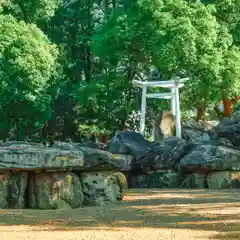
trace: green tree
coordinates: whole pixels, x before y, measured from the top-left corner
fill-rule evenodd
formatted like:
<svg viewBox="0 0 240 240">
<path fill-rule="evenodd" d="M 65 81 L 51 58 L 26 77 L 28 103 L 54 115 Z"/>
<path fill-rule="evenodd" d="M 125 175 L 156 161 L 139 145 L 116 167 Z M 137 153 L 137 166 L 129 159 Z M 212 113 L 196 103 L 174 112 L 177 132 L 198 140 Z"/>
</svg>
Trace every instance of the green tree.
<svg viewBox="0 0 240 240">
<path fill-rule="evenodd" d="M 231 44 L 228 45 L 229 49 L 223 54 L 223 71 L 222 78 L 218 79 L 223 82 L 220 88 L 221 98 L 224 104 L 224 112 L 225 116 L 231 115 L 234 109 L 234 105 L 236 101 L 239 94 L 238 94 L 240 82 L 239 67 L 238 67 L 240 63 L 239 60 L 240 33 L 240 0 L 204 0 L 203 3 L 209 6 L 209 5 L 214 6 L 215 10 L 213 13 L 220 25 L 226 28 L 229 34 L 231 34 L 232 38 Z M 221 89 L 226 89 L 223 92 Z"/>
<path fill-rule="evenodd" d="M 10 14 L 16 18 L 16 19 L 25 21 L 27 23 L 41 23 L 50 19 L 55 13 L 55 11 L 58 7 L 60 1 L 58 0 L 2 0 L 1 4 L 2 8 L 4 14 Z"/>
<path fill-rule="evenodd" d="M 108 19 L 116 7 L 117 2 L 103 1 L 81 1 L 75 0 L 62 3 L 49 23 L 46 30 L 53 41 L 60 46 L 61 57 L 60 57 L 64 72 L 60 95 L 56 100 L 54 106 L 54 114 L 50 120 L 47 131 L 59 131 L 61 140 L 70 137 L 76 139 L 78 135 L 84 134 L 86 129 L 92 128 L 97 132 L 107 132 L 117 128 L 123 128 L 128 114 L 131 109 L 136 108 L 132 106 L 137 104 L 131 99 L 136 99 L 136 93 L 138 90 L 131 87 L 131 80 L 136 70 L 136 63 L 131 57 L 120 53 L 116 58 L 114 54 L 106 62 L 104 57 L 95 55 L 92 47 L 95 40 L 93 36 L 95 33 L 95 29 L 102 25 L 103 21 Z M 94 126 L 98 125 L 98 129 Z"/>
<path fill-rule="evenodd" d="M 235 76 L 231 80 L 236 85 L 228 84 L 228 93 L 233 92 L 237 83 L 237 68 L 233 72 L 234 65 L 226 67 L 224 63 L 228 62 L 227 56 L 234 51 L 235 59 L 238 54 L 238 48 L 232 48 L 233 43 L 232 37 L 227 26 L 219 24 L 215 16 L 216 9 L 214 4 L 205 5 L 199 1 L 188 1 L 180 0 L 164 1 L 156 0 L 152 1 L 148 0 L 140 0 L 136 1 L 122 1 L 122 3 L 101 27 L 97 31 L 93 42 L 94 50 L 100 57 L 106 61 L 120 54 L 130 55 L 134 60 L 147 66 L 154 65 L 161 70 L 163 76 L 168 79 L 176 75 L 186 74 L 192 79 L 186 87 L 185 104 L 188 107 L 196 107 L 203 110 L 209 103 L 220 99 L 219 90 L 225 87 L 226 83 L 230 80 L 225 78 L 227 69 L 231 68 L 231 74 Z"/>
<path fill-rule="evenodd" d="M 52 95 L 56 90 L 55 85 L 57 85 L 56 78 L 57 80 L 58 66 L 57 62 L 58 52 L 56 46 L 50 43 L 47 37 L 33 24 L 27 24 L 22 21 L 19 22 L 9 15 L 0 15 L 0 58 L 1 64 L 0 72 L 1 80 L 0 91 L 1 95 L 0 104 L 0 122 L 1 138 L 5 139 L 8 135 L 11 129 L 14 129 L 17 139 L 23 139 L 25 135 L 29 134 L 42 126 L 49 116 L 51 112 L 51 107 Z"/>
</svg>

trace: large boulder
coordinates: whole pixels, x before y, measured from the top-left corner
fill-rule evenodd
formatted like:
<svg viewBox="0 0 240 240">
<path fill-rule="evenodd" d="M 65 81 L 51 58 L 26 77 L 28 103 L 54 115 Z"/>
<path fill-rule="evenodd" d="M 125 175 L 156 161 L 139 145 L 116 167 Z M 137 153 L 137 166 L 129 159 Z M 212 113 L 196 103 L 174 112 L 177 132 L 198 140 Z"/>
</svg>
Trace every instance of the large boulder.
<svg viewBox="0 0 240 240">
<path fill-rule="evenodd" d="M 123 173 L 117 172 L 107 171 L 103 172 L 95 171 L 93 172 L 84 172 L 80 174 L 80 177 L 82 184 L 84 196 L 84 204 L 93 206 L 96 205 L 102 205 L 108 202 L 112 202 L 113 203 L 122 200 L 124 194 L 127 188 L 127 180 Z"/>
<path fill-rule="evenodd" d="M 231 141 L 234 146 L 239 147 L 240 147 L 240 123 L 237 124 L 229 125 L 228 125 L 221 128 L 218 133 L 218 138 L 225 138 Z"/>
<path fill-rule="evenodd" d="M 194 172 L 202 172 L 221 171 L 225 171 L 240 170 L 240 152 L 239 150 L 222 146 L 206 145 L 200 145 L 195 147 L 192 151 L 183 157 L 180 162 L 180 170 Z"/>
<path fill-rule="evenodd" d="M 140 133 L 134 132 L 126 131 L 124 132 L 120 132 L 114 136 L 112 140 L 110 142 L 107 147 L 107 151 L 117 154 L 129 154 L 135 157 L 137 160 L 141 158 L 146 155 L 146 153 L 152 150 L 152 143 L 144 138 Z"/>
<path fill-rule="evenodd" d="M 182 139 L 175 137 L 168 137 L 170 138 L 165 138 L 163 142 L 160 144 L 156 144 L 158 143 L 153 144 L 152 151 L 148 152 L 145 156 L 138 160 L 138 164 L 141 168 L 142 169 L 147 172 L 150 171 L 162 169 L 178 169 L 178 164 L 180 163 L 180 159 L 184 156 L 191 150 L 194 145 Z"/>
<path fill-rule="evenodd" d="M 236 188 L 240 188 L 240 171 L 222 171 L 218 172 L 213 172 L 208 174 L 207 179 L 208 188 L 213 189 L 223 189 Z"/>
<path fill-rule="evenodd" d="M 211 140 L 210 133 L 213 127 L 211 127 L 205 123 L 201 122 L 197 122 L 193 120 L 188 120 L 182 124 L 182 136 L 184 140 L 190 141 L 197 142 L 195 141 L 203 142 Z"/>
<path fill-rule="evenodd" d="M 82 207 L 84 198 L 81 183 L 79 179 L 75 174 L 67 172 L 63 173 L 33 173 L 29 174 L 30 182 L 28 191 L 29 197 L 28 195 L 29 200 L 28 200 L 30 208 L 45 209 L 66 209 L 77 208 Z"/>
<path fill-rule="evenodd" d="M 29 174 L 22 172 L 14 173 L 8 172 L 4 172 L 6 173 L 0 173 L 0 208 L 13 208 L 18 209 L 25 208 L 25 194 L 27 185 L 28 175 Z"/>
<path fill-rule="evenodd" d="M 239 136 L 240 130 L 240 111 L 238 111 L 234 113 L 233 114 L 231 117 L 227 117 L 223 118 L 220 122 L 215 128 L 217 135 L 218 138 L 226 138 L 231 141 L 233 145 L 239 148 L 240 146 L 240 140 Z"/>
</svg>

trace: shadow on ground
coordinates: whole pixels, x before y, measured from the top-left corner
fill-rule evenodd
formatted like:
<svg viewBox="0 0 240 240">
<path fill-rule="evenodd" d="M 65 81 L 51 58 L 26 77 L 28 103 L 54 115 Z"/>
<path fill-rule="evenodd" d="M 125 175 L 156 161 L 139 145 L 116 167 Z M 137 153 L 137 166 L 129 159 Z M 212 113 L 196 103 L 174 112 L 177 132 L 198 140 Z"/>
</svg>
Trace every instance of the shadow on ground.
<svg viewBox="0 0 240 240">
<path fill-rule="evenodd" d="M 206 231 L 214 231 L 218 232 L 211 239 L 240 239 L 240 190 L 217 191 L 209 190 L 168 190 L 141 189 L 137 190 L 130 190 L 126 195 L 123 202 L 117 205 L 109 205 L 98 207 L 85 207 L 81 209 L 61 211 L 53 210 L 1 210 L 0 215 L 0 225 L 4 226 L 9 225 L 30 225 L 32 229 L 44 231 L 45 227 L 49 231 L 63 231 L 88 230 L 107 229 L 113 231 L 122 231 L 126 228 L 143 228 L 141 227 L 151 228 L 188 229 Z"/>
</svg>

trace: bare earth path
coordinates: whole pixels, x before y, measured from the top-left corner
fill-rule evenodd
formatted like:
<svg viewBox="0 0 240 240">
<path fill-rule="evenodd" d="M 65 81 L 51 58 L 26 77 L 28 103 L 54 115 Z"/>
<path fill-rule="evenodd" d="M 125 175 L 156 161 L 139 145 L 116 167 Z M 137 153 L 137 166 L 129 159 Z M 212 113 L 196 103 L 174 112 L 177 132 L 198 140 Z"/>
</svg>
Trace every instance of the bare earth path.
<svg viewBox="0 0 240 240">
<path fill-rule="evenodd" d="M 95 207 L 86 207 L 82 209 L 62 211 L 30 210 L 0 210 L 0 240 L 82 240 L 145 240 L 177 239 L 181 240 L 192 239 L 240 239 L 240 190 L 219 191 L 207 190 L 170 190 L 143 189 L 139 190 L 129 190 L 122 204 L 118 205 Z"/>
</svg>

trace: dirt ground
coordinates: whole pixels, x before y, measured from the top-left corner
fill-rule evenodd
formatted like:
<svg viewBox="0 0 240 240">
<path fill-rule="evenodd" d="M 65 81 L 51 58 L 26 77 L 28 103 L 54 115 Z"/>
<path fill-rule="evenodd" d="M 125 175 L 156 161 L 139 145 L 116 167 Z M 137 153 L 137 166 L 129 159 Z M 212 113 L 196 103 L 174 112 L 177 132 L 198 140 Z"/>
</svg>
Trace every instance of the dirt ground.
<svg viewBox="0 0 240 240">
<path fill-rule="evenodd" d="M 109 205 L 98 207 L 86 207 L 82 209 L 64 211 L 48 210 L 0 210 L 0 239 L 3 240 L 67 240 L 122 240 L 146 240 L 177 239 L 181 240 L 192 239 L 240 239 L 240 190 L 217 191 L 209 190 L 172 190 L 143 189 L 139 190 L 129 190 L 121 204 L 115 205 Z"/>
</svg>

